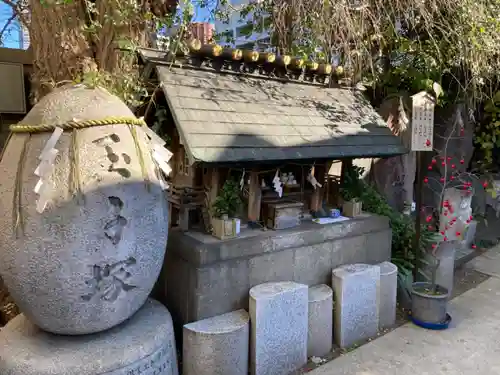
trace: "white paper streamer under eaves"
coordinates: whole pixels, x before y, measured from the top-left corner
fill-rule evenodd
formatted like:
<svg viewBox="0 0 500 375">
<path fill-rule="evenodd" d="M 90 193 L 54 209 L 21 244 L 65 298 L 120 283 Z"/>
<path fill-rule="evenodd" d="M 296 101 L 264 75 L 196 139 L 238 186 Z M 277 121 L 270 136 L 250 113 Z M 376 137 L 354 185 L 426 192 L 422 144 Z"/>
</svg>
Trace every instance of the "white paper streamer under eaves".
<svg viewBox="0 0 500 375">
<path fill-rule="evenodd" d="M 164 147 L 167 142 L 160 137 L 152 130 L 146 126 L 140 127 L 144 132 L 148 140 L 148 146 L 151 156 L 158 167 L 165 175 L 169 175 L 171 172 L 171 168 L 168 163 L 173 155 L 169 150 Z M 160 184 L 163 190 L 164 190 L 168 187 L 166 183 L 160 175 L 159 178 Z"/>
</svg>

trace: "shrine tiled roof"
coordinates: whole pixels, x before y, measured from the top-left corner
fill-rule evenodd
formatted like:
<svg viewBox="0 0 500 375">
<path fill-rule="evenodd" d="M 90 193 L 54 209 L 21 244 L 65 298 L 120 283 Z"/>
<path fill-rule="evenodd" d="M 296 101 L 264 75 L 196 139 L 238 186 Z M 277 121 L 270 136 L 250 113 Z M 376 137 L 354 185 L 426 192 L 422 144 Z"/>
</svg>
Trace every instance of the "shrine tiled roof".
<svg viewBox="0 0 500 375">
<path fill-rule="evenodd" d="M 327 88 L 326 85 L 245 72 L 240 67 L 238 72 L 199 65 L 173 63 L 161 58 L 164 54 L 147 49 L 142 58 L 151 64 L 162 89 L 183 143 L 193 161 L 218 163 L 299 160 L 329 160 L 349 157 L 382 157 L 402 154 L 407 152 L 400 139 L 392 134 L 385 122 L 364 97 L 363 93 L 352 88 Z"/>
</svg>

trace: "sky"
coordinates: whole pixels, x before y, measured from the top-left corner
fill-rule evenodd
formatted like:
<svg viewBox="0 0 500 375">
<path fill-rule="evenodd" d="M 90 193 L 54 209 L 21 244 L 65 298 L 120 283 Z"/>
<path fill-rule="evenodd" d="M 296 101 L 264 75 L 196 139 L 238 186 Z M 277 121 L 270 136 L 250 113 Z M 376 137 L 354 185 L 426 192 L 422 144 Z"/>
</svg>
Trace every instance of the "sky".
<svg viewBox="0 0 500 375">
<path fill-rule="evenodd" d="M 16 23 L 11 23 L 8 28 L 3 38 L 3 46 L 11 48 L 18 48 L 20 43 L 19 30 L 19 25 Z M 0 1 L 0 30 L 2 29 L 12 14 L 10 7 L 4 3 Z"/>
<path fill-rule="evenodd" d="M 213 20 L 210 13 L 210 9 L 208 8 L 199 8 L 195 10 L 195 14 L 194 21 L 197 22 L 208 22 L 213 23 Z"/>
</svg>

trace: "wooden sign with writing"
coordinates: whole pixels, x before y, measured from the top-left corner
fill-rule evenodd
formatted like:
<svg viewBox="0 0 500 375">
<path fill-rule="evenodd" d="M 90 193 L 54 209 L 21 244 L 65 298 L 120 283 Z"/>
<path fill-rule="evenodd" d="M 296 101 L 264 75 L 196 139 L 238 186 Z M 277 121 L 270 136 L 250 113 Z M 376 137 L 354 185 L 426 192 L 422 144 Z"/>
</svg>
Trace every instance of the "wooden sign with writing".
<svg viewBox="0 0 500 375">
<path fill-rule="evenodd" d="M 433 146 L 434 114 L 435 100 L 431 95 L 424 91 L 412 96 L 412 111 L 411 134 L 411 151 L 433 151 Z"/>
</svg>

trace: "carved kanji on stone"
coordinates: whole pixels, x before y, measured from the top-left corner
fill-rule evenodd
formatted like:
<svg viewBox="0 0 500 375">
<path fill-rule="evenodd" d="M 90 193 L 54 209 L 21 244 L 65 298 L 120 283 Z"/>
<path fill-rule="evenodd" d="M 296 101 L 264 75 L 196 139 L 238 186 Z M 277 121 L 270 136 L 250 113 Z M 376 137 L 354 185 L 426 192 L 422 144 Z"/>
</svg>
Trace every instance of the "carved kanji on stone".
<svg viewBox="0 0 500 375">
<path fill-rule="evenodd" d="M 84 301 L 90 301 L 95 295 L 100 296 L 101 299 L 111 302 L 115 301 L 122 292 L 127 292 L 137 287 L 128 283 L 131 275 L 127 268 L 136 264 L 136 258 L 130 257 L 123 261 L 117 262 L 111 265 L 107 264 L 103 266 L 95 265 L 92 267 L 93 275 L 92 279 L 85 281 L 87 285 L 91 286 L 92 292 L 81 297 Z"/>
</svg>

